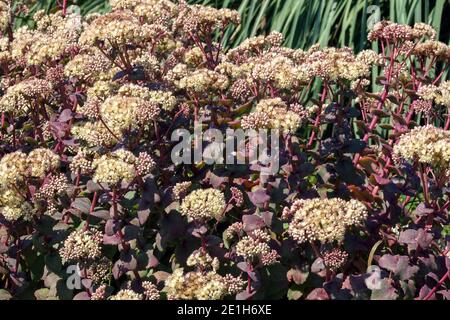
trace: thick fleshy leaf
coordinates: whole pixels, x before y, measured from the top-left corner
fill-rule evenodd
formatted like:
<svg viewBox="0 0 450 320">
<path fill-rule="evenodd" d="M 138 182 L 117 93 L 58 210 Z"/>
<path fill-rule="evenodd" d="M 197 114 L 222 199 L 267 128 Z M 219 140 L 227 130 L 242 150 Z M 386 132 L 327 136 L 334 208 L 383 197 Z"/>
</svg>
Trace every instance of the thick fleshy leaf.
<svg viewBox="0 0 450 320">
<path fill-rule="evenodd" d="M 267 194 L 265 189 L 260 188 L 255 191 L 251 192 L 248 192 L 248 195 L 250 200 L 254 205 L 258 207 L 262 207 L 264 206 L 266 202 L 270 201 L 270 196 L 268 195 Z"/>
<path fill-rule="evenodd" d="M 419 269 L 417 266 L 410 266 L 409 261 L 409 257 L 405 256 L 396 255 L 392 255 L 386 254 L 381 257 L 378 262 L 381 267 L 386 269 L 392 272 L 396 275 L 402 280 L 406 280 L 411 278 Z"/>
<path fill-rule="evenodd" d="M 310 292 L 306 298 L 306 300 L 329 300 L 330 298 L 328 294 L 325 289 L 321 288 L 315 288 Z"/>
<path fill-rule="evenodd" d="M 73 299 L 74 300 L 90 300 L 90 297 L 88 293 L 86 292 L 81 292 L 77 294 L 76 294 Z"/>
<path fill-rule="evenodd" d="M 252 215 L 244 215 L 242 218 L 242 219 L 244 226 L 244 230 L 247 232 L 249 232 L 256 229 L 259 229 L 265 226 L 266 225 L 265 221 L 259 216 L 254 214 Z"/>
</svg>

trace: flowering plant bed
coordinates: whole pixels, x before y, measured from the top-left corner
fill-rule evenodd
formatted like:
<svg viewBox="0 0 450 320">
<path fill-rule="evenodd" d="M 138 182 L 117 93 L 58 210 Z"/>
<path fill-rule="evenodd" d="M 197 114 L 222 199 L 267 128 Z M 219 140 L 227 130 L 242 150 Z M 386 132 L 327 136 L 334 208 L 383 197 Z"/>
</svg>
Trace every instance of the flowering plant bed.
<svg viewBox="0 0 450 320">
<path fill-rule="evenodd" d="M 450 295 L 449 213 L 450 201 L 450 82 L 443 77 L 450 63 L 450 47 L 436 40 L 436 30 L 422 22 L 411 26 L 385 21 L 377 22 L 368 35 L 369 41 L 380 44 L 380 53 L 368 49 L 355 54 L 352 49 L 314 46 L 306 50 L 282 47 L 283 35 L 277 32 L 248 38 L 235 48 L 224 48 L 222 40 L 226 31 L 239 25 L 240 17 L 236 11 L 162 0 L 111 0 L 111 13 L 82 16 L 65 10 L 47 15 L 40 11 L 34 15 L 35 26 L 12 30 L 14 11 L 5 1 L 0 2 L 1 127 L 0 158 L 0 299 L 154 300 L 159 299 L 448 299 Z M 222 151 L 226 141 L 219 139 L 231 130 L 247 133 L 265 133 L 267 137 L 247 135 L 235 146 L 239 151 L 223 154 L 208 155 L 204 150 Z M 271 159 L 251 156 L 263 144 Z M 197 139 L 196 129 L 214 134 L 215 138 Z M 372 78 L 373 70 L 380 70 L 381 76 Z M 180 136 L 185 143 L 178 153 Z"/>
</svg>

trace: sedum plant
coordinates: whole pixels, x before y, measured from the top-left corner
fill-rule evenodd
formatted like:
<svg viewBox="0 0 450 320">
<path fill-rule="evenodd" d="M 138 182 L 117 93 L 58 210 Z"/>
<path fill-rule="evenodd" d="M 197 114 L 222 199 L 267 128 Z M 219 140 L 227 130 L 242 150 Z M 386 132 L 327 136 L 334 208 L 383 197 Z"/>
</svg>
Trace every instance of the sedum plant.
<svg viewBox="0 0 450 320">
<path fill-rule="evenodd" d="M 428 24 L 403 25 L 384 20 L 376 24 L 368 35 L 368 40 L 379 45 L 380 51 L 313 46 L 306 50 L 283 48 L 284 35 L 277 32 L 248 38 L 235 48 L 224 49 L 225 31 L 240 24 L 240 15 L 235 11 L 166 0 L 152 1 L 110 0 L 111 12 L 83 16 L 65 9 L 47 15 L 40 11 L 34 15 L 35 26 L 13 29 L 16 8 L 8 1 L 0 1 L 0 67 L 1 73 L 0 188 L 0 299 L 158 300 L 163 299 L 449 299 L 449 274 L 450 82 L 444 76 L 450 62 L 450 47 L 436 40 L 436 31 Z M 172 162 L 173 130 L 184 129 L 192 136 L 199 121 L 203 126 L 225 135 L 227 129 L 270 130 L 271 137 L 279 132 L 279 144 L 272 143 L 267 148 L 279 154 L 279 168 L 269 175 L 263 162 L 237 164 L 211 163 L 203 159 L 185 163 Z M 185 151 L 214 144 L 214 140 L 190 141 Z M 249 151 L 254 142 L 249 136 L 240 142 Z M 249 161 L 252 152 L 235 155 Z M 381 74 L 378 78 L 371 80 L 374 72 Z"/>
</svg>

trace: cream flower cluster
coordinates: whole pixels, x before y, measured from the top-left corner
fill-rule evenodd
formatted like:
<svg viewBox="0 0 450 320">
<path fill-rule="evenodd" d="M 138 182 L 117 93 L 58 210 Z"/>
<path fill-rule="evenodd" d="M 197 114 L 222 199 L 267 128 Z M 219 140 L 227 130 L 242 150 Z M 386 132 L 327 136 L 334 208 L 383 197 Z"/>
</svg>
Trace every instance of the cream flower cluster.
<svg viewBox="0 0 450 320">
<path fill-rule="evenodd" d="M 0 31 L 2 31 L 3 32 L 8 26 L 10 22 L 11 9 L 8 3 L 1 1 L 0 4 Z"/>
<path fill-rule="evenodd" d="M 71 129 L 71 133 L 78 139 L 83 141 L 90 147 L 98 145 L 111 146 L 118 142 L 114 135 L 109 131 L 104 124 L 99 121 L 94 122 L 82 121 L 84 122 L 79 122 L 73 125 Z"/>
<path fill-rule="evenodd" d="M 59 155 L 55 154 L 52 150 L 44 148 L 37 148 L 30 152 L 27 157 L 28 169 L 31 177 L 44 178 L 47 173 L 56 169 L 59 168 L 60 160 Z"/>
<path fill-rule="evenodd" d="M 35 198 L 41 198 L 51 200 L 59 194 L 64 193 L 68 189 L 69 185 L 67 178 L 64 174 L 60 174 L 56 175 L 50 174 L 49 176 L 39 190 L 35 195 Z"/>
<path fill-rule="evenodd" d="M 195 251 L 190 255 L 186 261 L 187 266 L 195 267 L 199 267 L 202 271 L 206 268 L 210 268 L 215 271 L 219 269 L 219 261 L 216 257 L 212 258 L 205 250 L 201 249 Z"/>
<path fill-rule="evenodd" d="M 217 72 L 206 69 L 200 69 L 192 72 L 180 79 L 177 85 L 179 89 L 183 89 L 191 93 L 202 93 L 209 90 L 213 90 L 218 91 L 227 89 L 229 82 L 227 77 Z"/>
<path fill-rule="evenodd" d="M 7 154 L 0 160 L 0 185 L 6 186 L 22 182 L 25 177 L 44 178 L 47 173 L 57 169 L 60 163 L 60 157 L 49 149 L 43 148 L 36 148 L 27 155 L 20 151 Z"/>
<path fill-rule="evenodd" d="M 82 45 L 94 46 L 100 44 L 113 45 L 140 44 L 149 39 L 148 29 L 148 25 L 141 25 L 138 18 L 129 11 L 125 10 L 119 10 L 101 16 L 96 19 L 85 28 L 79 39 L 79 43 Z"/>
<path fill-rule="evenodd" d="M 237 237 L 240 238 L 244 233 L 244 226 L 242 222 L 236 222 L 228 226 L 223 235 L 224 239 L 231 240 Z"/>
<path fill-rule="evenodd" d="M 136 175 L 135 167 L 134 165 L 135 161 L 135 157 L 131 152 L 120 149 L 120 150 L 104 155 L 97 159 L 93 161 L 92 165 L 95 170 L 93 177 L 93 181 L 95 182 L 108 184 L 113 186 L 118 185 L 122 182 L 128 183 L 132 181 Z"/>
<path fill-rule="evenodd" d="M 91 173 L 92 169 L 92 160 L 88 153 L 81 150 L 78 151 L 78 152 L 72 159 L 69 166 L 71 171 L 76 174 L 79 172 L 81 174 L 87 174 Z"/>
<path fill-rule="evenodd" d="M 171 111 L 177 103 L 176 99 L 171 92 L 158 90 L 151 91 L 147 88 L 133 84 L 128 84 L 124 85 L 119 88 L 112 82 L 108 81 L 97 81 L 88 91 L 88 101 L 80 108 L 80 112 L 92 121 L 79 122 L 72 127 L 72 133 L 79 139 L 91 146 L 97 145 L 99 143 L 109 146 L 117 142 L 115 137 L 122 138 L 125 133 L 131 130 L 140 128 L 147 125 L 153 125 L 153 121 L 159 116 L 161 109 Z"/>
<path fill-rule="evenodd" d="M 104 183 L 111 185 L 118 185 L 122 182 L 127 183 L 131 182 L 136 176 L 145 176 L 155 169 L 156 164 L 151 156 L 145 152 L 140 152 L 137 158 L 131 151 L 123 149 L 119 149 L 104 155 L 92 161 L 92 168 L 94 171 L 93 179 L 95 182 Z"/>
<path fill-rule="evenodd" d="M 193 191 L 189 195 L 184 198 L 180 208 L 181 213 L 186 216 L 191 220 L 196 220 L 201 221 L 205 220 L 214 219 L 220 220 L 224 209 L 225 209 L 226 204 L 224 195 L 221 191 L 211 188 L 207 189 L 201 189 Z"/>
<path fill-rule="evenodd" d="M 82 30 L 81 15 L 72 13 L 63 17 L 61 12 L 53 14 L 47 15 L 43 11 L 39 11 L 34 15 L 34 19 L 37 23 L 37 28 L 33 30 L 26 26 L 22 27 L 15 32 L 14 39 L 11 44 L 11 58 L 15 61 L 22 61 L 29 65 L 39 65 L 48 63 L 59 59 L 68 54 L 72 48 L 76 47 L 79 36 Z"/>
<path fill-rule="evenodd" d="M 380 22 L 376 23 L 368 35 L 368 41 L 382 40 L 386 40 L 390 42 L 399 41 L 406 41 L 416 39 L 428 38 L 435 41 L 436 36 L 436 32 L 431 26 L 424 23 L 416 23 L 413 27 L 406 25 L 399 24 L 384 20 Z"/>
<path fill-rule="evenodd" d="M 324 242 L 340 241 L 344 238 L 347 227 L 361 224 L 368 215 L 368 211 L 365 205 L 356 200 L 346 201 L 338 198 L 326 199 L 315 198 L 317 199 L 296 200 L 290 208 L 286 207 L 283 212 L 283 218 L 293 217 L 288 226 L 288 232 L 291 237 L 299 243 L 318 240 Z"/>
<path fill-rule="evenodd" d="M 24 220 L 28 220 L 32 217 L 33 209 L 30 203 L 26 202 L 22 195 L 15 189 L 10 187 L 0 187 L 0 212 L 6 220 L 11 221 L 15 221 L 21 218 L 24 218 Z"/>
<path fill-rule="evenodd" d="M 273 32 L 266 37 L 262 36 L 254 37 L 246 40 L 240 45 L 227 53 L 224 60 L 216 67 L 216 71 L 229 76 L 233 81 L 231 87 L 233 96 L 246 96 L 245 90 L 248 91 L 247 95 L 251 93 L 250 88 L 271 88 L 272 92 L 275 90 L 295 90 L 308 83 L 310 77 L 302 65 L 305 61 L 306 53 L 303 57 L 304 52 L 300 50 L 295 50 L 281 47 L 283 40 L 283 36 L 277 32 Z"/>
<path fill-rule="evenodd" d="M 431 40 L 427 40 L 427 41 L 416 44 L 412 51 L 413 55 L 428 57 L 434 57 L 440 59 L 446 60 L 450 59 L 450 47 L 444 43 L 437 41 Z"/>
<path fill-rule="evenodd" d="M 46 80 L 31 78 L 9 87 L 6 91 L 6 94 L 1 97 L 0 102 L 0 112 L 12 112 L 17 115 L 25 115 L 35 104 L 39 99 L 46 100 L 51 95 L 53 88 L 52 84 Z"/>
<path fill-rule="evenodd" d="M 105 256 L 95 259 L 82 260 L 78 263 L 80 270 L 83 270 L 88 278 L 92 280 L 95 283 L 102 283 L 109 280 L 111 276 L 112 262 L 106 257 Z"/>
<path fill-rule="evenodd" d="M 174 18 L 178 13 L 178 9 L 176 4 L 169 0 L 111 0 L 110 3 L 111 7 L 115 10 L 120 10 L 127 9 L 132 11 L 147 23 L 156 23 L 168 27 L 170 27 Z"/>
<path fill-rule="evenodd" d="M 428 164 L 438 169 L 446 170 L 450 168 L 450 132 L 430 125 L 420 127 L 416 127 L 409 132 L 402 135 L 394 147 L 394 157 L 402 159 L 411 162 L 417 161 L 423 164 Z"/>
<path fill-rule="evenodd" d="M 84 260 L 95 259 L 101 256 L 101 244 L 103 240 L 103 234 L 99 231 L 93 228 L 85 230 L 81 229 L 72 232 L 67 238 L 64 242 L 63 247 L 59 251 L 60 255 L 64 261 L 82 261 Z"/>
<path fill-rule="evenodd" d="M 199 5 L 187 5 L 183 3 L 179 5 L 179 13 L 177 18 L 174 23 L 174 28 L 179 29 L 187 34 L 191 34 L 201 30 L 205 32 L 212 32 L 216 29 L 224 29 L 230 24 L 239 24 L 240 20 L 239 12 L 225 8 L 221 9 Z"/>
<path fill-rule="evenodd" d="M 187 194 L 189 190 L 192 185 L 192 182 L 190 181 L 184 181 L 186 182 L 182 182 L 176 183 L 174 187 L 172 192 L 173 194 L 173 200 L 182 200 Z"/>
<path fill-rule="evenodd" d="M 325 79 L 329 81 L 335 81 L 340 79 L 344 80 L 353 81 L 357 79 L 365 78 L 369 76 L 372 65 L 381 63 L 381 59 L 379 55 L 372 51 L 368 50 L 362 52 L 356 56 L 350 48 L 325 48 L 321 50 L 313 47 L 308 52 L 310 53 L 302 66 L 306 73 L 311 77 L 317 77 Z"/>
<path fill-rule="evenodd" d="M 143 295 L 136 292 L 130 289 L 123 289 L 119 291 L 115 294 L 116 295 L 111 296 L 110 300 L 143 300 Z"/>
<path fill-rule="evenodd" d="M 4 155 L 0 161 L 0 186 L 6 186 L 14 184 L 22 181 L 28 174 L 28 166 L 27 155 L 20 151 L 18 151 Z"/>
<path fill-rule="evenodd" d="M 152 283 L 148 281 L 143 281 L 142 284 L 144 291 L 143 293 L 145 300 L 159 300 L 160 298 L 160 293 L 156 286 Z"/>
<path fill-rule="evenodd" d="M 80 79 L 93 81 L 102 79 L 102 77 L 112 66 L 111 62 L 98 50 L 94 49 L 90 49 L 85 52 L 80 53 L 73 58 L 65 65 L 64 70 L 64 75 L 67 77 L 76 78 Z"/>
<path fill-rule="evenodd" d="M 278 253 L 269 246 L 268 243 L 270 241 L 270 237 L 265 231 L 261 230 L 254 230 L 251 234 L 244 237 L 236 244 L 236 254 L 244 258 L 244 260 L 251 262 L 261 263 L 264 265 L 269 265 L 277 262 L 277 258 L 279 258 Z"/>
</svg>

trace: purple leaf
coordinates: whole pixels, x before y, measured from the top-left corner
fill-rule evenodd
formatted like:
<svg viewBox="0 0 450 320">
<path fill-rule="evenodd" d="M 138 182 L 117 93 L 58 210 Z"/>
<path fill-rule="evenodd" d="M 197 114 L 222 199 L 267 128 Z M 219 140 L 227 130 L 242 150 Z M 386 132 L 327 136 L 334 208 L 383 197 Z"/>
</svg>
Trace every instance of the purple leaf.
<svg viewBox="0 0 450 320">
<path fill-rule="evenodd" d="M 218 188 L 224 183 L 225 183 L 230 179 L 226 176 L 222 177 L 218 176 L 211 172 L 209 175 L 209 182 L 213 188 L 217 189 Z"/>
<path fill-rule="evenodd" d="M 65 139 L 61 141 L 63 142 L 62 143 L 67 146 L 71 146 L 72 147 L 77 146 L 80 144 L 76 143 L 75 139 Z"/>
<path fill-rule="evenodd" d="M 108 210 L 98 210 L 90 213 L 90 215 L 91 215 L 104 220 L 109 220 L 110 218 L 110 214 Z"/>
<path fill-rule="evenodd" d="M 325 270 L 325 266 L 322 258 L 317 258 L 313 263 L 311 266 L 311 272 L 318 274 L 324 271 Z"/>
<path fill-rule="evenodd" d="M 425 204 L 424 203 L 420 203 L 417 207 L 414 212 L 417 215 L 426 215 L 430 214 L 434 212 L 434 209 L 430 208 L 426 208 Z"/>
<path fill-rule="evenodd" d="M 425 285 L 420 289 L 419 293 L 419 296 L 415 299 L 420 300 L 424 299 L 430 292 L 432 290 L 426 285 Z M 435 294 L 434 294 L 428 299 L 430 300 L 434 300 L 436 299 Z"/>
<path fill-rule="evenodd" d="M 205 226 L 202 226 L 198 227 L 194 226 L 190 228 L 189 227 L 188 232 L 195 237 L 200 238 L 205 234 L 206 234 L 208 230 Z"/>
<path fill-rule="evenodd" d="M 153 251 L 152 250 L 148 250 L 146 254 L 148 258 L 148 262 L 145 269 L 152 268 L 156 267 L 159 263 L 159 261 L 153 253 Z"/>
<path fill-rule="evenodd" d="M 265 211 L 261 213 L 261 216 L 266 226 L 270 227 L 272 223 L 273 213 L 269 211 Z"/>
<path fill-rule="evenodd" d="M 290 269 L 287 273 L 287 278 L 289 282 L 293 282 L 292 281 L 298 285 L 300 285 L 304 283 L 308 278 L 309 274 L 309 272 L 302 272 L 301 270 L 292 268 L 294 269 Z"/>
<path fill-rule="evenodd" d="M 163 271 L 158 271 L 152 274 L 155 278 L 157 281 L 157 283 L 165 281 L 170 275 L 171 274 Z"/>
<path fill-rule="evenodd" d="M 417 235 L 418 231 L 413 229 L 408 229 L 406 230 L 401 232 L 399 238 L 399 243 L 404 244 L 416 244 L 417 242 Z"/>
<path fill-rule="evenodd" d="M 398 296 L 396 289 L 392 286 L 390 279 L 381 279 L 380 288 L 378 289 L 372 290 L 371 300 L 395 300 L 399 297 Z"/>
<path fill-rule="evenodd" d="M 87 292 L 81 292 L 77 294 L 73 297 L 73 300 L 90 300 L 90 296 L 89 295 Z"/>
<path fill-rule="evenodd" d="M 437 291 L 437 293 L 441 294 L 446 300 L 450 300 L 450 290 L 439 290 L 441 291 Z"/>
<path fill-rule="evenodd" d="M 110 219 L 106 221 L 105 228 L 105 234 L 109 236 L 115 235 L 120 229 L 120 221 Z"/>
<path fill-rule="evenodd" d="M 397 255 L 393 256 L 394 255 L 385 254 L 380 258 L 378 262 L 379 266 L 388 270 L 392 272 L 396 275 L 402 280 L 408 280 L 420 269 L 416 266 L 409 266 L 409 257 Z"/>
<path fill-rule="evenodd" d="M 424 249 L 428 248 L 430 244 L 433 240 L 433 235 L 430 233 L 429 233 L 423 229 L 419 229 L 418 231 L 417 238 L 417 242 L 419 246 L 423 249 Z"/>
<path fill-rule="evenodd" d="M 123 233 L 124 237 L 123 240 L 126 241 L 130 241 L 135 239 L 138 237 L 140 230 L 140 228 L 136 226 L 132 225 L 128 225 L 123 228 Z"/>
<path fill-rule="evenodd" d="M 257 291 L 254 291 L 250 293 L 246 290 L 244 290 L 236 295 L 236 300 L 248 300 L 254 296 L 256 292 Z"/>
<path fill-rule="evenodd" d="M 150 215 L 150 211 L 149 209 L 145 209 L 143 210 L 139 210 L 138 213 L 138 217 L 140 225 L 144 225 L 148 219 Z"/>
<path fill-rule="evenodd" d="M 382 186 L 386 185 L 392 182 L 391 181 L 391 180 L 386 178 L 380 177 L 382 176 L 376 175 L 375 174 L 373 175 L 377 183 Z"/>
<path fill-rule="evenodd" d="M 92 279 L 82 279 L 81 281 L 83 286 L 88 289 L 92 287 L 93 281 Z"/>
<path fill-rule="evenodd" d="M 96 183 L 91 180 L 90 180 L 86 183 L 86 187 L 89 192 L 95 192 L 101 190 L 101 189 L 100 185 Z"/>
<path fill-rule="evenodd" d="M 116 245 L 120 244 L 122 240 L 121 239 L 118 235 L 114 234 L 114 235 L 109 236 L 105 234 L 103 237 L 103 244 L 108 245 Z"/>
<path fill-rule="evenodd" d="M 237 262 L 237 267 L 244 272 L 247 272 L 248 270 L 248 264 L 245 262 L 239 262 L 238 264 Z"/>
<path fill-rule="evenodd" d="M 121 277 L 125 272 L 136 270 L 137 265 L 137 261 L 133 254 L 129 252 L 122 252 L 121 255 L 120 259 L 114 264 L 112 271 L 114 278 L 117 279 Z"/>
</svg>

